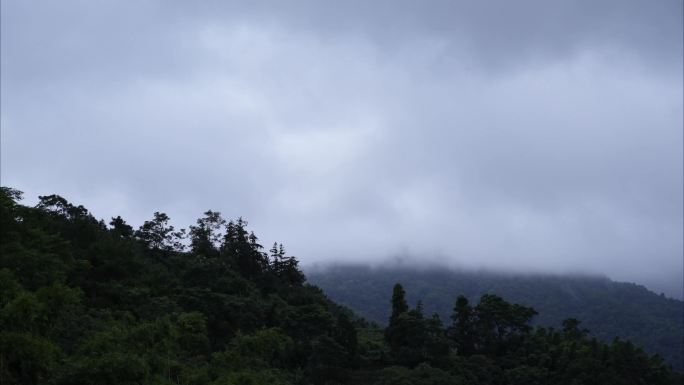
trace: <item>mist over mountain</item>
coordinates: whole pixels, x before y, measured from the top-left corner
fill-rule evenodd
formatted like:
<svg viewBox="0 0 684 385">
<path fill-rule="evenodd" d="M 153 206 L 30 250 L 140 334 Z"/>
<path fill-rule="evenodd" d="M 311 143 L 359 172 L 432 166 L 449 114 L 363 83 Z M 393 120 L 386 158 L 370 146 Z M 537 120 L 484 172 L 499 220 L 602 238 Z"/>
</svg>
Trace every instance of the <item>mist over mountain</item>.
<svg viewBox="0 0 684 385">
<path fill-rule="evenodd" d="M 559 329 L 530 324 L 540 313 L 531 307 L 508 301 L 491 292 L 474 299 L 458 296 L 449 323 L 428 314 L 422 302 L 413 303 L 414 295 L 395 283 L 377 304 L 392 305 L 387 324 L 380 326 L 329 299 L 319 287 L 309 284 L 295 257 L 287 254 L 283 244 L 274 243 L 267 252 L 256 234 L 248 230 L 246 219 L 227 220 L 218 212 L 209 210 L 184 232 L 172 227 L 169 215 L 157 211 L 136 230 L 119 215 L 107 222 L 95 218 L 88 209 L 54 194 L 40 197 L 38 205 L 23 206 L 21 190 L 0 186 L 0 384 L 40 385 L 47 383 L 59 385 L 155 385 L 166 384 L 213 385 L 379 385 L 396 384 L 429 385 L 605 385 L 680 385 L 683 377 L 660 356 L 648 353 L 632 341 L 617 338 L 605 343 L 588 334 L 579 318 L 564 318 Z M 663 316 L 656 306 L 648 317 L 640 314 L 646 327 L 654 326 L 650 319 Z M 569 290 L 574 298 L 582 298 L 584 283 Z M 443 297 L 428 298 L 438 305 Z M 631 298 L 638 305 L 638 289 Z M 616 319 L 608 317 L 604 321 L 612 324 Z"/>
<path fill-rule="evenodd" d="M 365 260 L 353 257 L 340 259 L 341 262 L 321 262 L 307 263 L 305 258 L 302 265 L 305 270 L 315 275 L 352 269 L 376 271 L 413 272 L 420 274 L 439 271 L 473 276 L 496 277 L 503 279 L 518 277 L 534 279 L 573 278 L 579 279 L 612 281 L 629 283 L 644 287 L 656 294 L 679 300 L 684 300 L 684 289 L 679 278 L 684 272 L 671 271 L 669 275 L 670 279 L 622 281 L 611 276 L 610 270 L 603 272 L 580 268 L 568 269 L 546 269 L 524 265 L 515 267 L 505 267 L 499 266 L 483 267 L 476 259 L 462 263 L 452 263 L 450 258 L 441 255 L 422 257 L 417 257 L 413 255 L 405 255 L 386 258 L 369 258 Z"/>
<path fill-rule="evenodd" d="M 616 282 L 602 276 L 498 273 L 483 271 L 440 269 L 425 267 L 384 265 L 373 268 L 361 265 L 332 265 L 306 269 L 308 280 L 321 287 L 330 298 L 352 309 L 359 314 L 380 324 L 385 324 L 389 318 L 390 307 L 386 297 L 395 283 L 400 282 L 407 290 L 409 303 L 414 304 L 421 301 L 427 314 L 437 313 L 444 320 L 448 320 L 454 306 L 454 299 L 459 295 L 464 295 L 472 301 L 487 293 L 498 295 L 509 301 L 533 307 L 540 313 L 533 320 L 534 324 L 557 328 L 561 327 L 563 320 L 570 317 L 578 318 L 591 334 L 607 342 L 616 337 L 629 339 L 643 345 L 649 352 L 662 354 L 674 366 L 682 370 L 684 358 L 684 302 L 654 293 L 640 285 L 624 282 Z"/>
<path fill-rule="evenodd" d="M 29 203 L 54 190 L 105 218 L 121 215 L 138 227 L 155 211 L 174 213 L 172 221 L 180 229 L 210 207 L 232 217 L 246 216 L 264 239 L 287 239 L 289 248 L 304 264 L 380 260 L 391 255 L 421 255 L 450 266 L 555 273 L 579 271 L 607 275 L 616 280 L 644 283 L 673 297 L 684 282 L 684 201 L 683 5 L 681 0 L 522 1 L 396 1 L 268 0 L 189 3 L 185 1 L 151 0 L 145 2 L 6 0 L 1 2 L 0 169 L 3 184 L 23 190 Z"/>
<path fill-rule="evenodd" d="M 682 377 L 651 351 L 661 353 L 673 364 L 681 363 L 684 275 L 684 4 L 681 0 L 427 0 L 242 0 L 189 2 L 181 0 L 1 0 L 0 15 L 0 225 L 0 384 L 107 384 L 276 385 L 497 384 L 679 384 Z M 305 279 L 300 266 L 333 297 L 358 312 L 337 304 Z M 325 272 L 315 266 L 341 265 Z"/>
</svg>

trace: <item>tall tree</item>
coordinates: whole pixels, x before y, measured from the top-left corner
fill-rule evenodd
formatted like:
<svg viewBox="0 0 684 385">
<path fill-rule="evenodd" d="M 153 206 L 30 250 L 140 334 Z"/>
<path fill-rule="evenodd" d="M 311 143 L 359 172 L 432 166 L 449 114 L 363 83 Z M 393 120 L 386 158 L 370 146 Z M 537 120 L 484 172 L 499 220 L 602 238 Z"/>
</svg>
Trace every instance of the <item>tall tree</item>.
<svg viewBox="0 0 684 385">
<path fill-rule="evenodd" d="M 228 260 L 231 265 L 235 266 L 242 275 L 250 278 L 259 275 L 268 268 L 267 260 L 268 256 L 261 251 L 262 246 L 258 243 L 258 239 L 253 233 L 251 234 L 246 230 L 247 222 L 241 217 L 235 222 L 229 221 L 226 226 L 226 231 L 223 244 L 221 248 L 221 255 Z"/>
<path fill-rule="evenodd" d="M 400 283 L 396 283 L 393 288 L 393 292 L 391 300 L 392 308 L 392 312 L 390 318 L 390 325 L 394 321 L 403 313 L 407 312 L 409 308 L 405 297 L 406 293 Z"/>
<path fill-rule="evenodd" d="M 116 216 L 118 217 L 113 217 L 109 224 L 112 228 L 112 232 L 117 236 L 123 238 L 128 238 L 133 236 L 134 232 L 133 228 L 125 222 L 125 220 L 120 216 Z"/>
<path fill-rule="evenodd" d="M 457 354 L 461 355 L 468 356 L 474 353 L 475 332 L 473 322 L 473 313 L 472 308 L 469 304 L 468 300 L 464 295 L 459 295 L 457 299 L 451 316 L 452 324 L 448 331 L 449 336 L 457 350 Z"/>
<path fill-rule="evenodd" d="M 170 219 L 166 213 L 155 212 L 153 219 L 149 221 L 145 221 L 143 225 L 136 231 L 135 235 L 139 239 L 149 248 L 155 251 L 169 251 L 173 249 L 174 239 L 175 235 L 173 226 L 169 224 Z"/>
<path fill-rule="evenodd" d="M 423 337 L 419 335 L 419 325 L 422 318 L 422 314 L 420 309 L 409 312 L 409 308 L 405 297 L 406 293 L 400 283 L 396 283 L 393 288 L 393 292 L 391 300 L 392 312 L 389 320 L 389 324 L 384 333 L 385 339 L 389 346 L 395 360 L 402 363 L 406 363 L 414 360 L 414 356 L 413 351 L 406 351 L 406 348 L 414 338 L 419 339 Z M 401 351 L 404 347 L 404 352 Z"/>
<path fill-rule="evenodd" d="M 478 349 L 484 352 L 492 354 L 502 354 L 508 351 L 521 341 L 522 337 L 531 330 L 530 322 L 532 317 L 538 313 L 534 309 L 516 304 L 510 304 L 497 295 L 489 294 L 484 294 L 481 298 L 478 304 L 474 309 L 476 320 L 476 327 L 478 335 Z"/>
<path fill-rule="evenodd" d="M 358 358 L 358 343 L 356 330 L 350 318 L 344 313 L 340 312 L 337 319 L 334 336 L 336 342 L 346 350 L 346 364 L 350 366 L 354 366 Z"/>
<path fill-rule="evenodd" d="M 220 212 L 209 210 L 204 213 L 204 217 L 197 219 L 196 226 L 190 226 L 189 234 L 191 243 L 191 249 L 193 253 L 208 256 L 217 256 L 222 240 L 225 236 L 222 232 L 227 222 L 221 216 Z"/>
</svg>

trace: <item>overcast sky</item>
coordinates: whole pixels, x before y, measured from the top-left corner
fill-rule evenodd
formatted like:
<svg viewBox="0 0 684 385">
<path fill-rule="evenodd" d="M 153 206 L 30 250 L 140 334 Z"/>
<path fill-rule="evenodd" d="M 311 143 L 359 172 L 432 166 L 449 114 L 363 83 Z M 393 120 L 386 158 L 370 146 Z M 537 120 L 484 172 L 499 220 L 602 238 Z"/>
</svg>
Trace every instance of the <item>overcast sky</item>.
<svg viewBox="0 0 684 385">
<path fill-rule="evenodd" d="M 219 210 L 228 218 L 244 216 L 265 245 L 278 240 L 305 265 L 335 261 L 380 261 L 393 257 L 452 266 L 550 272 L 589 272 L 641 283 L 681 298 L 683 263 L 683 157 L 682 0 L 549 1 L 200 1 L 50 1 L 2 0 L 1 33 L 1 183 L 25 191 L 27 204 L 35 204 L 37 196 L 57 193 L 76 204 L 84 204 L 98 219 L 121 215 L 136 227 L 158 210 L 168 213 L 177 227 L 187 227 L 207 209 Z"/>
</svg>

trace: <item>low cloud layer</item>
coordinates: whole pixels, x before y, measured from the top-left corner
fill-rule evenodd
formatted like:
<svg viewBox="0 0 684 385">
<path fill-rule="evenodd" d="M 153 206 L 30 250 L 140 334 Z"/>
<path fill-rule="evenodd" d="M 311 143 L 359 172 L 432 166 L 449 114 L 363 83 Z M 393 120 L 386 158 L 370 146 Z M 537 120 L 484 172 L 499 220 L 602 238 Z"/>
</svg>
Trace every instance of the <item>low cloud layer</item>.
<svg viewBox="0 0 684 385">
<path fill-rule="evenodd" d="M 207 209 L 221 210 L 225 217 L 245 216 L 265 244 L 279 240 L 305 264 L 351 261 L 382 261 L 392 257 L 464 267 L 547 272 L 589 272 L 647 284 L 652 288 L 681 298 L 683 263 L 683 171 L 682 2 L 678 0 L 650 1 L 507 1 L 249 2 L 167 2 L 73 1 L 51 2 L 9 0 L 2 2 L 1 183 L 26 191 L 29 204 L 39 195 L 58 193 L 104 218 L 121 215 L 137 226 L 158 210 L 169 213 L 177 226 L 188 226 Z"/>
</svg>

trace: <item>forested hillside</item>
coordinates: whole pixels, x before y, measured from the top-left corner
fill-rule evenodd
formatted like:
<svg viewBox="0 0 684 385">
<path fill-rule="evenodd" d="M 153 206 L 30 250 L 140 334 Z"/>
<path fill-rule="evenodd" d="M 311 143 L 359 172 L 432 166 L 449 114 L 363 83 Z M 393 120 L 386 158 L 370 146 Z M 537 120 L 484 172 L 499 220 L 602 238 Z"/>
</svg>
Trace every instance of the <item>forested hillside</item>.
<svg viewBox="0 0 684 385">
<path fill-rule="evenodd" d="M 454 295 L 463 294 L 472 301 L 484 294 L 493 293 L 501 296 L 506 300 L 535 308 L 539 313 L 533 320 L 533 324 L 559 328 L 565 318 L 572 317 L 582 320 L 582 325 L 590 330 L 593 336 L 608 342 L 617 337 L 628 339 L 646 348 L 649 352 L 662 354 L 675 368 L 684 369 L 684 303 L 649 291 L 642 286 L 630 283 L 615 282 L 603 277 L 499 274 L 483 272 L 453 271 L 442 269 L 383 268 L 371 269 L 366 267 L 347 265 L 309 271 L 307 275 L 310 281 L 320 287 L 334 300 L 349 307 L 367 319 L 386 325 L 390 310 L 382 303 L 386 292 L 397 282 L 401 282 L 407 290 L 410 304 L 422 299 L 427 313 L 437 312 L 444 320 L 452 311 Z"/>
<path fill-rule="evenodd" d="M 447 319 L 427 313 L 422 303 L 410 308 L 403 287 L 397 283 L 380 295 L 378 305 L 390 309 L 388 325 L 384 330 L 359 318 L 349 310 L 329 300 L 318 287 L 307 284 L 295 258 L 287 255 L 279 243 L 265 251 L 244 220 L 225 221 L 218 212 L 208 211 L 187 230 L 173 229 L 166 214 L 158 213 L 135 230 L 119 216 L 107 222 L 95 218 L 85 207 L 72 204 L 58 195 L 42 196 L 35 208 L 20 204 L 21 192 L 4 187 L 0 191 L 0 384 L 246 384 L 575 384 L 682 384 L 682 376 L 674 373 L 658 356 L 651 356 L 628 341 L 616 340 L 606 344 L 589 337 L 577 319 L 566 319 L 558 330 L 531 326 L 535 309 L 507 302 L 494 294 L 484 295 L 477 301 L 451 295 L 453 308 Z"/>
</svg>

